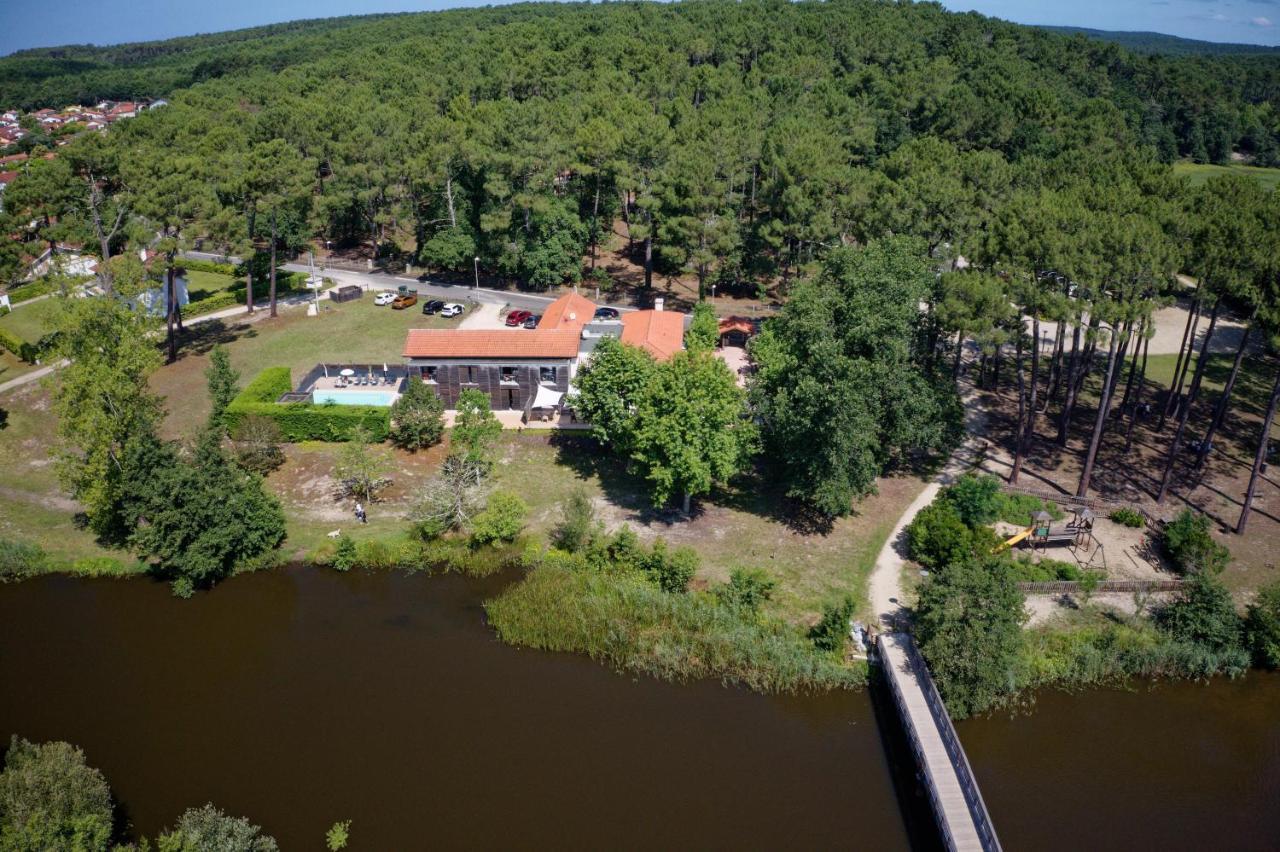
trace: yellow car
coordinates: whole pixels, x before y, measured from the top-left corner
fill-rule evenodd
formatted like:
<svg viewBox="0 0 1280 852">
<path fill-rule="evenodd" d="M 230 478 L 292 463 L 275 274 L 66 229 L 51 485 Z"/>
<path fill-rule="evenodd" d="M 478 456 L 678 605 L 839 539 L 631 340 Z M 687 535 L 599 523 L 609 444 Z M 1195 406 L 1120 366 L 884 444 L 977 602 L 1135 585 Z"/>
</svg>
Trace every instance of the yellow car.
<svg viewBox="0 0 1280 852">
<path fill-rule="evenodd" d="M 417 294 L 409 293 L 396 297 L 391 306 L 393 310 L 401 310 L 411 307 L 417 303 Z"/>
</svg>

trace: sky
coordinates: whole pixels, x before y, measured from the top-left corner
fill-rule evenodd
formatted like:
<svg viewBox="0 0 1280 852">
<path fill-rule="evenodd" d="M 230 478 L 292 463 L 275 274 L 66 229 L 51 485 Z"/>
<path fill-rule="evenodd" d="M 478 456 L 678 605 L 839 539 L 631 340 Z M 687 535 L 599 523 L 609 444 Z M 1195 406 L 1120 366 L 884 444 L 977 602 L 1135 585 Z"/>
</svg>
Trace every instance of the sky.
<svg viewBox="0 0 1280 852">
<path fill-rule="evenodd" d="M 78 43 L 111 44 L 234 29 L 289 20 L 382 12 L 416 11 L 484 4 L 484 0 L 48 0 L 19 9 L 17 0 L 0 0 L 0 8 L 15 4 L 0 16 L 0 56 L 24 48 Z M 1099 29 L 1152 31 L 1205 40 L 1280 45 L 1280 0 L 1017 0 L 941 0 L 944 6 L 955 11 L 973 11 L 1022 23 L 1082 26 Z"/>
</svg>

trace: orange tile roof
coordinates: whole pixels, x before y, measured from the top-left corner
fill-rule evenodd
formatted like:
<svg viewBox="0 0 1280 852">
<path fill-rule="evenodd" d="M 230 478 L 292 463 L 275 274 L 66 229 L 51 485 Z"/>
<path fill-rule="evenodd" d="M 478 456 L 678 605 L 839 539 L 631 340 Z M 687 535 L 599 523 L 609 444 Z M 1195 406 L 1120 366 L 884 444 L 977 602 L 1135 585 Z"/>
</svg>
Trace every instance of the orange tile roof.
<svg viewBox="0 0 1280 852">
<path fill-rule="evenodd" d="M 597 306 L 588 299 L 576 293 L 570 293 L 557 299 L 548 306 L 538 324 L 538 329 L 569 329 L 580 331 L 583 325 L 592 320 Z"/>
<path fill-rule="evenodd" d="M 666 311 L 642 310 L 622 314 L 623 331 L 621 337 L 623 343 L 643 348 L 659 360 L 667 360 L 683 348 L 684 317 L 681 313 Z"/>
<path fill-rule="evenodd" d="M 417 329 L 409 330 L 404 349 L 404 356 L 410 358 L 482 358 L 489 359 L 554 358 L 559 359 L 576 357 L 579 350 L 579 332 L 572 330 L 540 330 L 515 329 L 505 330 Z"/>
<path fill-rule="evenodd" d="M 749 334 L 754 334 L 756 331 L 756 326 L 753 320 L 745 317 L 735 316 L 730 316 L 719 319 L 718 324 L 719 333 L 723 334 L 729 331 L 740 331 Z"/>
</svg>

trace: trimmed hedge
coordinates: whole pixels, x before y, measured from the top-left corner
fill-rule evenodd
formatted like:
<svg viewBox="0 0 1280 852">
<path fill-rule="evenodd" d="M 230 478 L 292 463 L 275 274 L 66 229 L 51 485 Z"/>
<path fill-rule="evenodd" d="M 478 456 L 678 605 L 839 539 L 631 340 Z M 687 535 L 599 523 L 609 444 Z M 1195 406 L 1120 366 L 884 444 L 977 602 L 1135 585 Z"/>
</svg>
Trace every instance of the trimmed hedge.
<svg viewBox="0 0 1280 852">
<path fill-rule="evenodd" d="M 224 291 L 181 306 L 181 313 L 184 319 L 234 307 L 244 304 L 244 300 L 238 297 L 235 291 Z"/>
<path fill-rule="evenodd" d="M 358 427 L 363 427 L 374 442 L 386 441 L 389 431 L 389 408 L 370 406 L 353 406 L 328 403 L 319 405 L 307 402 L 276 403 L 280 396 L 292 390 L 291 371 L 286 367 L 271 367 L 260 372 L 228 406 L 225 416 L 227 428 L 233 431 L 246 416 L 253 415 L 267 417 L 276 423 L 284 440 L 294 442 L 309 440 L 330 441 L 347 441 Z"/>
<path fill-rule="evenodd" d="M 41 355 L 53 343 L 53 334 L 47 335 L 38 342 L 33 344 L 4 329 L 0 329 L 0 348 L 8 351 L 15 355 L 25 362 L 34 364 Z"/>
<path fill-rule="evenodd" d="M 235 277 L 239 274 L 237 265 L 232 264 L 200 259 L 178 258 L 177 265 L 186 270 L 207 272 Z"/>
</svg>

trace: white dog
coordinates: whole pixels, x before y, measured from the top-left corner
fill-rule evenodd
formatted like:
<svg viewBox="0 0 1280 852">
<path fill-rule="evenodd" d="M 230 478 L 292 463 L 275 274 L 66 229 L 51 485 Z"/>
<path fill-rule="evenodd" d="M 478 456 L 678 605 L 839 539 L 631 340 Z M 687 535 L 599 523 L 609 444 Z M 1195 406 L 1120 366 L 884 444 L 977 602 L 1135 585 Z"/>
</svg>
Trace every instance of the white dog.
<svg viewBox="0 0 1280 852">
<path fill-rule="evenodd" d="M 341 536 L 341 529 L 336 529 L 327 533 L 327 537 L 335 539 Z"/>
</svg>

